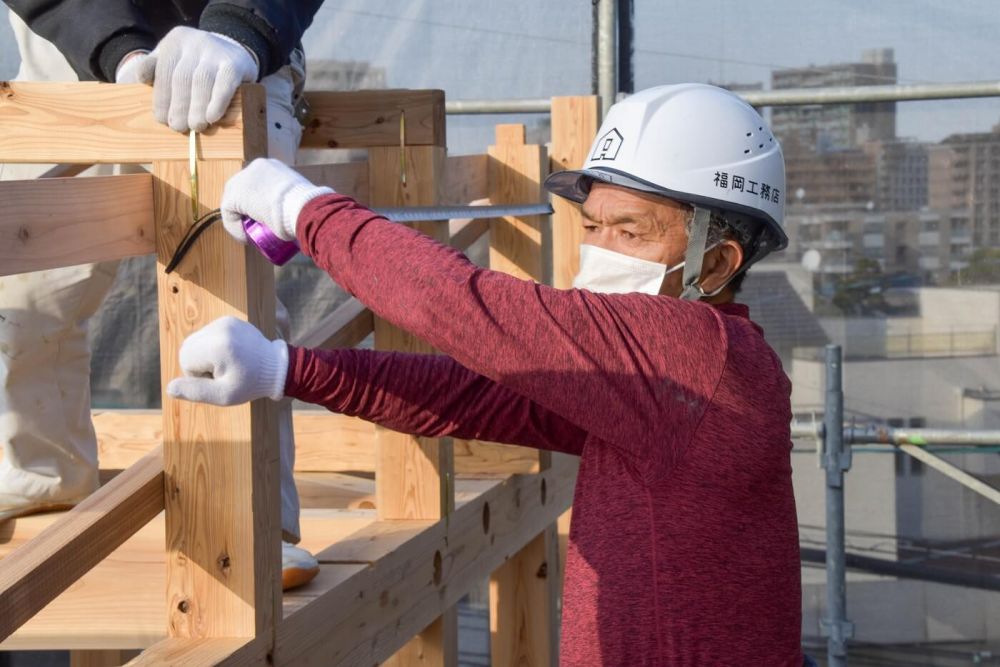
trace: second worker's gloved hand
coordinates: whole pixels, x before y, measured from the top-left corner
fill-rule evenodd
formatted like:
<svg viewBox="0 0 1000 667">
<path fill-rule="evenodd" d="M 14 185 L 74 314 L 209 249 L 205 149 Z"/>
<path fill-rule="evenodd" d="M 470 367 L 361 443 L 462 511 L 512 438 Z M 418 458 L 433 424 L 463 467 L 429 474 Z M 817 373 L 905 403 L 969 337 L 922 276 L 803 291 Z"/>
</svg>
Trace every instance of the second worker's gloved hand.
<svg viewBox="0 0 1000 667">
<path fill-rule="evenodd" d="M 167 392 L 171 397 L 223 406 L 236 405 L 260 398 L 283 399 L 289 361 L 287 344 L 281 340 L 270 341 L 251 324 L 230 316 L 218 319 L 190 335 L 182 344 L 179 354 L 183 377 L 173 379 L 167 386 Z"/>
<path fill-rule="evenodd" d="M 244 83 L 257 81 L 260 67 L 251 52 L 237 41 L 219 34 L 183 26 L 174 27 L 159 43 L 154 50 L 137 64 L 138 81 L 154 85 L 154 118 L 177 131 L 185 132 L 190 129 L 201 131 L 222 118 L 239 86 Z"/>
<path fill-rule="evenodd" d="M 115 83 L 120 84 L 135 84 L 142 83 L 140 73 L 142 62 L 148 58 L 149 51 L 138 50 L 130 53 L 123 57 L 118 66 L 116 72 Z"/>
<path fill-rule="evenodd" d="M 245 244 L 246 238 L 242 223 L 242 216 L 248 216 L 263 224 L 284 241 L 296 240 L 296 225 L 299 214 L 306 203 L 319 196 L 335 193 L 332 188 L 316 186 L 293 169 L 274 159 L 258 158 L 230 179 L 225 186 L 221 204 L 223 223 L 229 234 Z"/>
</svg>

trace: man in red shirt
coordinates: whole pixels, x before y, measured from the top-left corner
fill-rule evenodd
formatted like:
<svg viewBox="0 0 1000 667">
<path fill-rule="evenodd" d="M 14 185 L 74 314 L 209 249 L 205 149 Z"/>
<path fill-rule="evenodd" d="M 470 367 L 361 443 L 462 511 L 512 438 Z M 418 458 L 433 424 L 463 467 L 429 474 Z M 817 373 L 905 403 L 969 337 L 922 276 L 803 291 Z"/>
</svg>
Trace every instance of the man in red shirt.
<svg viewBox="0 0 1000 667">
<path fill-rule="evenodd" d="M 228 183 L 222 206 L 226 228 L 245 242 L 240 215 L 253 216 L 283 240 L 297 240 L 304 252 L 379 316 L 425 339 L 444 354 L 428 355 L 352 350 L 306 350 L 267 340 L 248 323 L 227 317 L 190 336 L 179 353 L 185 376 L 172 381 L 167 391 L 180 398 L 229 405 L 264 397 L 295 397 L 407 433 L 500 441 L 571 453 L 581 458 L 568 553 L 561 647 L 562 664 L 801 667 L 799 552 L 790 463 L 790 382 L 746 307 L 732 302 L 743 274 L 752 263 L 786 243 L 783 222 L 784 168 L 780 148 L 758 114 L 735 95 L 711 86 L 692 84 L 649 89 L 620 102 L 609 113 L 583 170 L 555 173 L 546 183 L 554 193 L 582 202 L 585 230 L 576 289 L 559 290 L 477 267 L 456 251 L 382 217 L 328 188 L 317 188 L 278 162 L 256 161 Z"/>
</svg>

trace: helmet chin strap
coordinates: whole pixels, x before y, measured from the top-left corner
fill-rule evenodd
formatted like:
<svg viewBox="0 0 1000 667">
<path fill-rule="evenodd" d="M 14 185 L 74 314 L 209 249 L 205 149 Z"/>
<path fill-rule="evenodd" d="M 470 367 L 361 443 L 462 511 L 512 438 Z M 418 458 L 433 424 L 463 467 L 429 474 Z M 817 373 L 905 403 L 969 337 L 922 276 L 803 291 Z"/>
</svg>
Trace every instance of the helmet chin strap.
<svg viewBox="0 0 1000 667">
<path fill-rule="evenodd" d="M 683 287 L 680 298 L 684 300 L 697 300 L 706 295 L 698 283 L 699 282 L 705 254 L 711 214 L 709 210 L 696 206 L 694 210 L 694 215 L 685 255 L 685 262 L 682 281 Z"/>
</svg>

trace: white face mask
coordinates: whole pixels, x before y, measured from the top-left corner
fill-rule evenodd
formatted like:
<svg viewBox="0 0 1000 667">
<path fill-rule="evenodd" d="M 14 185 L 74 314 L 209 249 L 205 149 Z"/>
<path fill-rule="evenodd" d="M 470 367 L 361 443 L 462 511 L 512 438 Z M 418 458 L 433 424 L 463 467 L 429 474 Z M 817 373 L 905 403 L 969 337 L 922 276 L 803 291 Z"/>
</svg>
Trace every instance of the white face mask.
<svg viewBox="0 0 1000 667">
<path fill-rule="evenodd" d="M 633 257 L 584 243 L 580 248 L 580 269 L 573 283 L 573 287 L 600 293 L 632 293 L 636 292 L 654 295 L 658 295 L 665 276 L 684 267 L 684 261 L 672 267 L 663 264 Z"/>
</svg>

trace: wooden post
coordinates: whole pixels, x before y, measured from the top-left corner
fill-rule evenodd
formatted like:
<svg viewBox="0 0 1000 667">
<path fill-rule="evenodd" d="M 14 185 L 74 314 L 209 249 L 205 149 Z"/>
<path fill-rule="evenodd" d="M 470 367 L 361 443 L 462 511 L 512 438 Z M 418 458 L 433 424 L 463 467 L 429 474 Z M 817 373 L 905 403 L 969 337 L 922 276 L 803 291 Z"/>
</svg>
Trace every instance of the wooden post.
<svg viewBox="0 0 1000 667">
<path fill-rule="evenodd" d="M 440 520 L 454 510 L 453 451 L 451 440 L 419 438 L 378 427 L 376 431 L 376 507 L 380 520 L 417 519 Z M 377 147 L 369 150 L 369 206 L 432 206 L 440 201 L 439 189 L 443 176 L 445 149 L 439 145 L 413 147 Z M 457 616 L 453 607 L 412 640 L 385 664 L 400 667 L 423 665 L 430 667 L 452 667 L 457 665 Z M 426 343 L 380 319 L 375 318 L 375 345 L 377 349 L 428 353 L 434 351 Z M 414 223 L 414 228 L 444 243 L 448 242 L 448 227 L 444 222 Z M 433 554 L 427 554 L 428 565 L 433 568 Z"/>
<path fill-rule="evenodd" d="M 551 172 L 571 169 L 579 169 L 587 159 L 587 153 L 599 128 L 599 96 L 582 96 L 578 97 L 556 97 L 552 99 L 552 139 Z M 579 247 L 582 237 L 582 219 L 576 205 L 560 197 L 553 197 L 554 214 L 552 219 L 553 235 L 553 286 L 563 289 L 569 288 L 579 268 Z"/>
<path fill-rule="evenodd" d="M 557 664 L 558 589 L 556 573 L 550 573 L 550 562 L 555 566 L 557 537 L 554 523 L 490 575 L 491 663 L 497 667 L 531 666 L 544 667 Z M 545 199 L 541 183 L 549 172 L 545 147 L 525 144 L 525 129 L 523 125 L 498 125 L 496 131 L 496 145 L 489 148 L 490 199 L 492 204 L 539 202 Z M 543 251 L 543 226 L 548 222 L 539 217 L 508 217 L 490 221 L 490 268 L 523 278 L 543 282 L 545 278 Z M 550 452 L 535 452 L 541 470 L 549 468 L 552 460 Z"/>
<path fill-rule="evenodd" d="M 577 97 L 556 97 L 552 99 L 552 114 L 551 172 L 580 168 L 587 159 L 589 149 L 597 133 L 600 123 L 600 98 L 596 96 L 581 96 Z M 579 269 L 579 246 L 582 239 L 582 219 L 578 206 L 560 197 L 553 197 L 554 213 L 552 217 L 553 286 L 562 289 L 570 288 L 574 278 Z M 561 516 L 558 523 L 559 545 L 559 558 L 558 577 L 561 581 L 564 573 L 571 514 L 571 509 Z"/>
<path fill-rule="evenodd" d="M 168 636 L 182 638 L 259 637 L 268 647 L 273 640 L 275 623 L 280 617 L 280 522 L 278 502 L 278 445 L 273 403 L 264 399 L 249 405 L 222 408 L 172 399 L 163 392 L 163 429 L 166 523 Z M 192 220 L 189 168 L 186 161 L 153 161 L 162 383 L 180 375 L 178 349 L 187 335 L 226 314 L 246 319 L 271 337 L 274 331 L 275 300 L 273 269 L 257 252 L 230 239 L 220 225 L 204 233 L 174 273 L 165 276 L 163 269 Z M 244 162 L 266 154 L 265 95 L 261 86 L 246 86 L 242 89 L 244 126 L 242 158 L 199 162 L 200 213 L 218 207 L 226 180 L 241 169 Z"/>
</svg>

